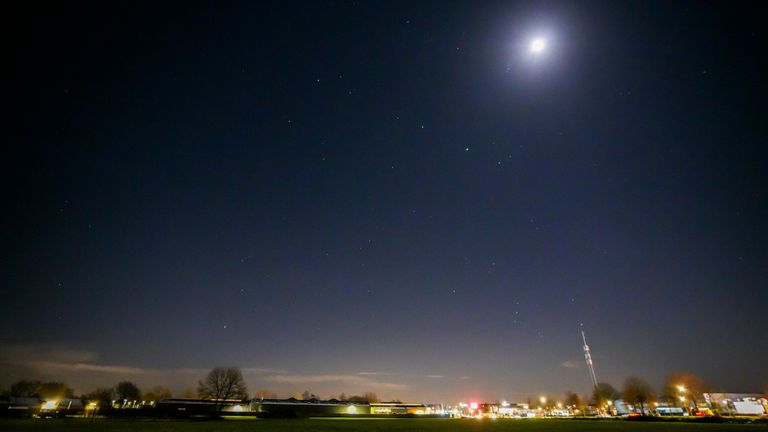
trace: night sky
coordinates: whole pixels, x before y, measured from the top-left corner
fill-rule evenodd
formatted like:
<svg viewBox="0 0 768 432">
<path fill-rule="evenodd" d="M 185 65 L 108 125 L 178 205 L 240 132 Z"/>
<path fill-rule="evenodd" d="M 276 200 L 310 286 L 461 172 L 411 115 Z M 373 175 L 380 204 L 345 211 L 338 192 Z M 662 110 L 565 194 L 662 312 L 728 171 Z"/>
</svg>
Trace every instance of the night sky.
<svg viewBox="0 0 768 432">
<path fill-rule="evenodd" d="M 251 393 L 264 387 L 284 396 L 307 389 L 322 396 L 368 392 L 409 401 L 516 400 L 571 390 L 588 393 L 591 385 L 582 357 L 580 331 L 585 329 L 599 379 L 620 387 L 626 375 L 639 375 L 658 387 L 669 372 L 692 371 L 720 390 L 761 391 L 768 383 L 768 224 L 768 154 L 765 14 L 732 2 L 281 2 L 272 4 L 212 2 L 29 5 L 6 11 L 5 68 L 4 224 L 0 316 L 0 385 L 24 378 L 63 379 L 81 393 L 128 378 L 142 386 L 161 384 L 178 391 L 193 387 L 213 365 L 242 367 Z M 538 36 L 547 40 L 546 50 L 531 54 L 528 43 Z"/>
</svg>

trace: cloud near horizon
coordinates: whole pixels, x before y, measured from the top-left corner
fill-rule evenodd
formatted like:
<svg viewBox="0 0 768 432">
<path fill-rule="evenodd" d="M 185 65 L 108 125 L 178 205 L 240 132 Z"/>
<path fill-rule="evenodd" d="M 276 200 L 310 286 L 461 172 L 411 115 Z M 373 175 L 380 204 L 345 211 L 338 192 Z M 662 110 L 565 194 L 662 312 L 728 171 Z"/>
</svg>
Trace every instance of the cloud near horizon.
<svg viewBox="0 0 768 432">
<path fill-rule="evenodd" d="M 0 364 L 22 367 L 43 373 L 60 372 L 91 372 L 126 375 L 181 374 L 193 374 L 198 375 L 207 373 L 212 367 L 188 368 L 152 368 L 98 363 L 99 356 L 96 352 L 71 349 L 54 345 L 10 345 L 0 348 Z M 285 373 L 285 370 L 279 369 L 252 367 L 240 367 L 241 372 L 246 375 Z"/>
<path fill-rule="evenodd" d="M 561 366 L 565 368 L 576 369 L 580 368 L 581 367 L 579 363 L 575 361 L 570 360 L 566 360 L 561 363 Z"/>
<path fill-rule="evenodd" d="M 312 375 L 290 374 L 269 375 L 265 380 L 270 382 L 291 384 L 295 385 L 300 384 L 325 383 L 342 383 L 348 385 L 352 385 L 360 387 L 390 389 L 403 389 L 407 387 L 406 385 L 397 383 L 383 382 L 376 381 L 359 375 L 342 375 L 324 374 Z"/>
<path fill-rule="evenodd" d="M 133 381 L 140 385 L 166 385 L 179 390 L 192 387 L 210 371 L 211 367 L 173 368 L 157 368 L 126 365 L 106 364 L 99 361 L 99 353 L 55 345 L 8 345 L 0 348 L 0 383 L 7 385 L 14 381 L 22 379 L 63 380 L 80 392 L 88 391 L 94 388 L 108 386 L 125 379 Z M 266 383 L 287 384 L 293 386 L 304 384 L 340 384 L 352 386 L 367 390 L 401 390 L 407 388 L 404 384 L 377 381 L 369 377 L 394 374 L 379 372 L 361 372 L 356 375 L 338 374 L 309 374 L 293 373 L 280 369 L 256 367 L 240 367 L 248 386 L 261 386 Z"/>
</svg>

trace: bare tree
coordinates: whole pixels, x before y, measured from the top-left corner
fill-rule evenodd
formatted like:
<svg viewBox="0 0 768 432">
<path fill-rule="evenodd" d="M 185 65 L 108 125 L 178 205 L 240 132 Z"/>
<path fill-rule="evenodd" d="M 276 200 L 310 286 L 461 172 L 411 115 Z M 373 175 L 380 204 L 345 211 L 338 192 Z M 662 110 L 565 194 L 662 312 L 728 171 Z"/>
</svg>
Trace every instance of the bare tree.
<svg viewBox="0 0 768 432">
<path fill-rule="evenodd" d="M 683 406 L 692 403 L 696 408 L 696 401 L 703 400 L 703 394 L 711 391 L 710 387 L 707 385 L 703 379 L 689 372 L 676 372 L 667 376 L 663 390 L 662 397 L 676 406 Z M 679 400 L 682 397 L 684 401 Z"/>
<path fill-rule="evenodd" d="M 630 376 L 625 380 L 623 390 L 623 397 L 626 402 L 633 404 L 639 404 L 643 417 L 646 413 L 645 410 L 645 406 L 655 398 L 655 396 L 651 387 L 647 382 L 640 378 L 635 376 Z"/>
<path fill-rule="evenodd" d="M 194 388 L 186 388 L 176 395 L 178 396 L 178 397 L 191 399 L 194 398 L 199 397 L 198 391 Z"/>
<path fill-rule="evenodd" d="M 576 393 L 571 391 L 567 391 L 565 395 L 565 404 L 570 408 L 574 410 L 579 410 L 579 411 L 583 410 L 583 405 L 582 398 Z"/>
<path fill-rule="evenodd" d="M 359 403 L 375 403 L 380 402 L 380 399 L 376 393 L 372 392 L 366 392 L 361 396 L 355 395 L 349 396 L 346 400 L 350 402 Z"/>
<path fill-rule="evenodd" d="M 115 398 L 114 388 L 98 388 L 84 395 L 84 398 L 89 402 L 93 402 L 97 403 L 100 408 L 104 409 L 112 407 L 112 402 Z"/>
<path fill-rule="evenodd" d="M 238 399 L 242 400 L 247 398 L 247 389 L 240 369 L 235 367 L 216 367 L 210 371 L 205 380 L 199 382 L 198 389 L 198 395 L 202 398 L 211 399 L 215 401 L 215 408 L 217 412 L 221 407 L 221 402 L 227 399 Z"/>
<path fill-rule="evenodd" d="M 11 385 L 9 392 L 11 396 L 20 397 L 39 397 L 40 388 L 42 384 L 38 381 L 34 380 L 23 380 L 15 383 Z"/>
<path fill-rule="evenodd" d="M 620 397 L 619 392 L 611 385 L 607 383 L 599 383 L 593 392 L 593 403 L 599 407 L 603 406 L 609 401 L 613 402 Z"/>
<path fill-rule="evenodd" d="M 141 397 L 142 401 L 155 402 L 172 397 L 172 393 L 169 389 L 162 386 L 155 386 L 149 389 L 148 389 L 143 392 Z"/>
<path fill-rule="evenodd" d="M 118 400 L 123 401 L 136 401 L 140 399 L 141 393 L 138 387 L 133 383 L 129 381 L 124 381 L 119 383 L 115 387 L 115 393 Z"/>
</svg>

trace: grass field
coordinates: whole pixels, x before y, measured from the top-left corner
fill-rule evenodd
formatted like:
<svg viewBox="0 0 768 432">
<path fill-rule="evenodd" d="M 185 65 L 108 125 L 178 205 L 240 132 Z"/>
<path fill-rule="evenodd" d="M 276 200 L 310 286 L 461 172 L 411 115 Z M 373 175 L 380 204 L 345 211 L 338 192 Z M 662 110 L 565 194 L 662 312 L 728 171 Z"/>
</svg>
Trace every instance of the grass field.
<svg viewBox="0 0 768 432">
<path fill-rule="evenodd" d="M 678 423 L 583 420 L 483 420 L 457 419 L 335 419 L 208 421 L 124 420 L 80 420 L 76 419 L 56 420 L 27 419 L 23 420 L 0 420 L 0 432 L 129 432 L 137 431 L 158 432 L 298 432 L 302 431 L 331 432 L 401 432 L 414 431 L 437 432 L 589 432 L 669 432 L 768 431 L 768 423 L 756 424 L 714 424 L 683 422 Z"/>
</svg>

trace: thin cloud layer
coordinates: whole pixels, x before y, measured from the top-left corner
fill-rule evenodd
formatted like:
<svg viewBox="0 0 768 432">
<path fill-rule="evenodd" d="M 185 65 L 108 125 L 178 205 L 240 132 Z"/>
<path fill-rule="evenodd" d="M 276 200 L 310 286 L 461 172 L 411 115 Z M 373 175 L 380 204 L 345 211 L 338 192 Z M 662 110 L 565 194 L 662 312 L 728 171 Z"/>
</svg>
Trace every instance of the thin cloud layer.
<svg viewBox="0 0 768 432">
<path fill-rule="evenodd" d="M 568 360 L 561 363 L 561 365 L 562 367 L 572 369 L 576 369 L 580 368 L 580 364 L 577 362 L 570 360 Z"/>
<path fill-rule="evenodd" d="M 360 375 L 338 375 L 326 374 L 312 375 L 290 374 L 279 374 L 267 377 L 266 381 L 278 383 L 282 383 L 296 385 L 301 384 L 324 383 L 340 383 L 354 386 L 372 388 L 397 389 L 403 389 L 407 387 L 406 385 L 395 383 L 375 381 Z"/>
<path fill-rule="evenodd" d="M 63 380 L 80 391 L 88 391 L 94 388 L 113 385 L 121 380 L 131 380 L 140 385 L 166 385 L 180 389 L 194 387 L 197 381 L 210 371 L 210 367 L 176 368 L 156 368 L 100 363 L 98 353 L 58 346 L 40 345 L 15 345 L 0 348 L 0 382 L 7 384 L 20 379 Z M 400 383 L 378 381 L 371 377 L 393 374 L 380 372 L 361 372 L 355 375 L 341 374 L 309 374 L 293 373 L 280 369 L 257 367 L 240 367 L 248 385 L 256 387 L 271 383 L 288 385 L 292 387 L 311 384 L 324 385 L 350 386 L 362 390 L 401 390 L 408 387 Z"/>
<path fill-rule="evenodd" d="M 99 361 L 99 355 L 95 352 L 54 345 L 12 345 L 0 347 L 0 382 L 7 385 L 17 380 L 24 379 L 63 380 L 80 391 L 89 391 L 96 387 L 110 386 L 121 380 L 130 380 L 142 385 L 153 385 L 162 384 L 180 389 L 194 387 L 196 382 L 210 372 L 211 367 L 175 368 L 156 368 L 104 363 Z M 256 367 L 244 367 L 240 369 L 248 383 L 263 381 L 264 375 L 285 373 L 286 370 Z"/>
</svg>

